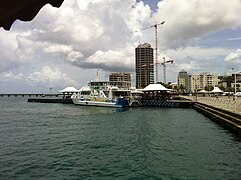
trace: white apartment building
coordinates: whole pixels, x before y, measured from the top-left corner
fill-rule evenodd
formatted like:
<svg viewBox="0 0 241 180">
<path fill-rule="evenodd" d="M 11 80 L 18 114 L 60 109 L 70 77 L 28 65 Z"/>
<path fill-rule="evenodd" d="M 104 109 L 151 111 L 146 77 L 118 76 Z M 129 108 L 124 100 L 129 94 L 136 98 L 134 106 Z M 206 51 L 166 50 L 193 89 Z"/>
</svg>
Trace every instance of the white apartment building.
<svg viewBox="0 0 241 180">
<path fill-rule="evenodd" d="M 197 75 L 189 75 L 190 89 L 193 92 L 205 89 L 205 87 L 216 86 L 218 86 L 218 82 L 221 80 L 218 79 L 218 75 L 214 75 L 210 73 L 206 72 L 204 72 Z"/>
</svg>

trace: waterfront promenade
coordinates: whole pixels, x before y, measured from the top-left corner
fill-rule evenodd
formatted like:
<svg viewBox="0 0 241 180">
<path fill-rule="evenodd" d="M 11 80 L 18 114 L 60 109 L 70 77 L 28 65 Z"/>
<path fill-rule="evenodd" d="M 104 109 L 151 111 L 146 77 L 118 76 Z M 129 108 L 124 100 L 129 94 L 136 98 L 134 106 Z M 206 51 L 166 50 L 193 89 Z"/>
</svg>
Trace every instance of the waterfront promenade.
<svg viewBox="0 0 241 180">
<path fill-rule="evenodd" d="M 201 103 L 205 104 L 218 108 L 229 111 L 234 113 L 239 114 L 241 115 L 241 97 L 236 97 L 236 101 L 231 95 L 230 97 L 226 96 L 210 97 L 205 97 L 187 96 L 181 96 L 181 97 L 192 101 Z"/>
</svg>

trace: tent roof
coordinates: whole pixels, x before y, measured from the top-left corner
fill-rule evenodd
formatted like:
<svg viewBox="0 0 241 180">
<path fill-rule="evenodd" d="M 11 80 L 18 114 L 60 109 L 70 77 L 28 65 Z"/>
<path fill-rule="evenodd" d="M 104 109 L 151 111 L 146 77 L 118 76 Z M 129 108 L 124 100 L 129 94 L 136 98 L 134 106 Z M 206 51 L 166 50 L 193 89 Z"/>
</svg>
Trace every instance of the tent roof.
<svg viewBox="0 0 241 180">
<path fill-rule="evenodd" d="M 213 93 L 222 93 L 223 91 L 219 89 L 221 88 L 218 87 L 214 87 L 214 89 L 210 92 Z"/>
<path fill-rule="evenodd" d="M 80 91 L 91 91 L 90 87 L 88 86 L 82 86 L 84 87 L 80 88 Z"/>
<path fill-rule="evenodd" d="M 164 85 L 158 84 L 149 84 L 148 86 L 143 89 L 140 90 L 143 91 L 169 91 L 172 89 L 168 89 L 163 86 Z"/>
<path fill-rule="evenodd" d="M 78 92 L 80 91 L 73 87 L 66 87 L 65 89 L 58 91 L 62 93 L 67 92 Z"/>
<path fill-rule="evenodd" d="M 131 90 L 131 93 L 142 94 L 144 93 L 138 89 L 134 89 L 136 90 Z"/>
<path fill-rule="evenodd" d="M 0 28 L 2 27 L 6 30 L 10 30 L 11 27 L 14 21 L 17 19 L 24 21 L 31 21 L 37 14 L 44 5 L 49 4 L 50 4 L 55 7 L 60 7 L 64 0 L 1 0 L 0 3 Z"/>
<path fill-rule="evenodd" d="M 209 91 L 203 90 L 199 91 L 197 92 L 199 93 L 207 93 Z"/>
</svg>

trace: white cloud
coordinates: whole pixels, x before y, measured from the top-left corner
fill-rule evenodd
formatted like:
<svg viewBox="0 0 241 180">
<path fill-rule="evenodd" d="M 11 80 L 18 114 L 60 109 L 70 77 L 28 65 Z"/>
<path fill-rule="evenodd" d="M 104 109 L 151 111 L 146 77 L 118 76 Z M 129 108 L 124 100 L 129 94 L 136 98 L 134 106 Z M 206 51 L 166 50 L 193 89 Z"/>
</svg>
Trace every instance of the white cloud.
<svg viewBox="0 0 241 180">
<path fill-rule="evenodd" d="M 241 49 L 237 49 L 236 52 L 232 52 L 230 53 L 225 57 L 225 61 L 229 62 L 232 61 L 236 61 L 237 63 L 241 63 Z"/>
<path fill-rule="evenodd" d="M 27 77 L 27 81 L 33 86 L 37 86 L 54 87 L 61 87 L 70 86 L 74 86 L 78 87 L 79 86 L 77 82 L 68 77 L 65 73 L 62 73 L 60 69 L 56 68 L 50 68 L 49 66 L 45 66 L 40 70 L 42 71 L 32 73 Z"/>
<path fill-rule="evenodd" d="M 114 51 L 110 50 L 108 51 L 104 51 L 98 50 L 93 55 L 86 59 L 86 63 L 88 63 L 95 64 L 97 68 L 100 67 L 108 71 L 114 70 L 118 70 L 119 68 L 120 72 L 122 68 L 122 70 L 133 71 L 134 67 L 134 64 L 133 59 L 130 59 L 126 51 Z"/>
<path fill-rule="evenodd" d="M 240 17 L 241 17 L 241 0 L 234 0 L 230 3 L 229 1 L 211 0 L 201 0 L 203 1 L 195 0 L 170 0 L 163 0 L 158 3 L 158 12 L 154 14 L 154 19 L 158 22 L 165 20 L 166 22 L 160 31 L 160 36 L 162 44 L 165 48 L 174 47 L 174 48 L 179 47 L 185 45 L 190 42 L 191 39 L 199 38 L 204 35 L 208 33 L 217 31 L 221 29 L 228 28 L 233 28 L 237 27 L 241 25 Z"/>
<path fill-rule="evenodd" d="M 68 45 L 54 44 L 55 45 L 50 45 L 47 47 L 43 49 L 43 52 L 51 54 L 56 54 L 66 58 L 66 60 L 70 62 L 74 62 L 83 57 L 82 53 L 80 52 L 75 51 L 72 46 Z"/>
<path fill-rule="evenodd" d="M 55 45 L 51 45 L 43 49 L 44 52 L 51 53 L 62 53 L 64 54 L 69 53 L 74 49 L 70 46 L 65 45 L 53 44 Z"/>
<path fill-rule="evenodd" d="M 171 49 L 167 50 L 166 53 L 167 54 L 177 61 L 182 61 L 188 58 L 190 59 L 191 58 L 195 60 L 201 60 L 208 61 L 216 58 L 220 58 L 222 60 L 230 51 L 229 49 L 219 48 L 210 48 L 194 46 L 188 46 L 184 48 Z"/>
<path fill-rule="evenodd" d="M 230 38 L 226 40 L 232 41 L 236 41 L 241 40 L 241 37 L 233 37 L 235 38 Z"/>
<path fill-rule="evenodd" d="M 175 50 L 171 49 L 166 51 L 165 54 L 169 56 L 170 58 L 174 60 L 173 64 L 168 65 L 168 70 L 171 75 L 171 79 L 175 79 L 175 78 L 180 70 L 184 69 L 190 73 L 194 73 L 195 74 L 203 72 L 209 72 L 221 75 L 227 71 L 229 67 L 226 65 L 224 59 L 231 51 L 230 49 L 219 48 L 215 48 L 195 47 L 190 46 L 183 48 L 179 48 Z M 158 58 L 161 60 L 162 56 Z"/>
<path fill-rule="evenodd" d="M 4 82 L 11 81 L 22 81 L 24 79 L 24 75 L 21 73 L 19 73 L 15 75 L 13 72 L 9 71 L 10 72 L 2 72 L 0 75 L 0 81 Z"/>
</svg>

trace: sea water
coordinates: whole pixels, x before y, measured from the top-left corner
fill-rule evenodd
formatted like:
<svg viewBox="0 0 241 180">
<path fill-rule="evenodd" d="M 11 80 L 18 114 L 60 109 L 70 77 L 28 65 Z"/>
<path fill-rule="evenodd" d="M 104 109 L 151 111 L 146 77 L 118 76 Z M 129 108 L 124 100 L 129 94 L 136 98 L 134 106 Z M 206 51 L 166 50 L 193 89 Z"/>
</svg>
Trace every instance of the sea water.
<svg viewBox="0 0 241 180">
<path fill-rule="evenodd" d="M 0 97 L 0 179 L 237 179 L 241 179 L 241 140 L 229 131 L 200 114 L 193 109 L 163 108 L 150 108 L 144 107 L 125 109 L 77 106 L 70 104 L 28 103 L 27 98 L 17 97 Z"/>
</svg>

